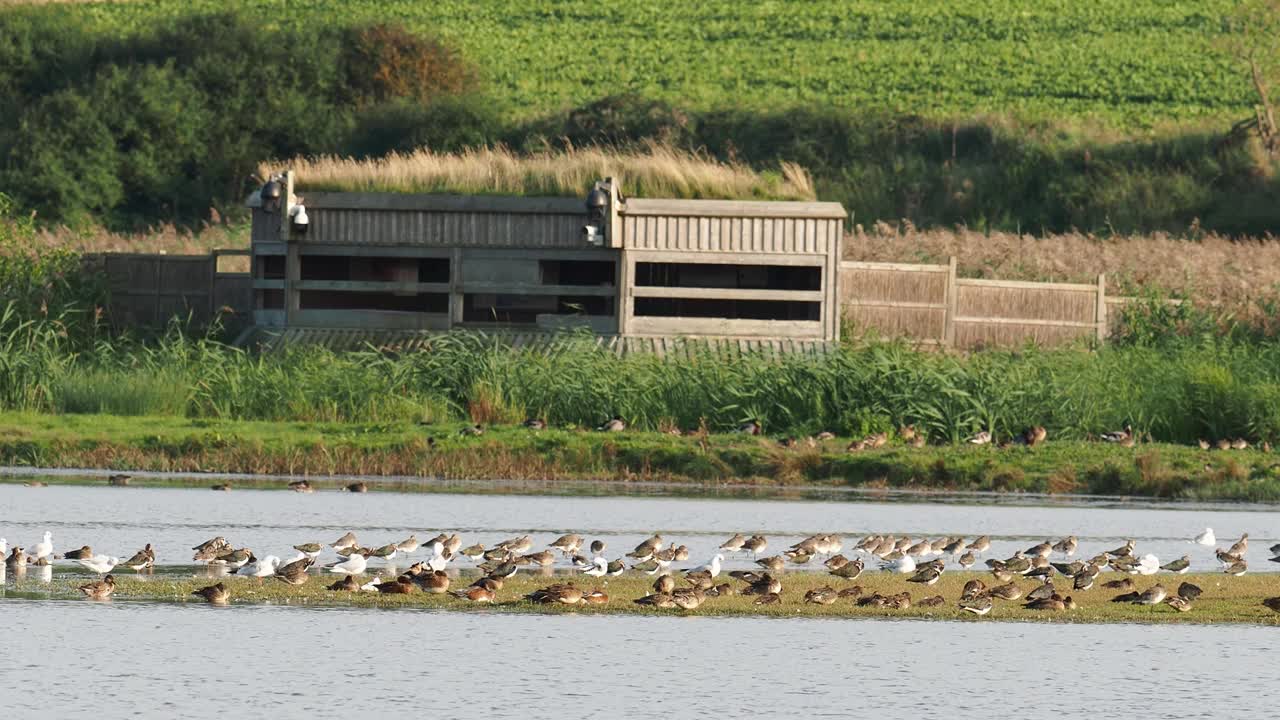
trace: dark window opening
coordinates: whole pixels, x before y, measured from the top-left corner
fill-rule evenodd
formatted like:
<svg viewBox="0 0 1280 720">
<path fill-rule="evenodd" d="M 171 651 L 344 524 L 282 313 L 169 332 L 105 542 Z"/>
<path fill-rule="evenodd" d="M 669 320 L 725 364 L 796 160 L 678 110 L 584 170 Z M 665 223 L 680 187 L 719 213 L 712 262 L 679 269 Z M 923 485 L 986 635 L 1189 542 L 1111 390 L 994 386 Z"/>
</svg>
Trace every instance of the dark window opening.
<svg viewBox="0 0 1280 720">
<path fill-rule="evenodd" d="M 534 295 L 515 295 L 484 293 L 464 294 L 463 322 L 511 324 L 535 324 L 539 315 L 563 315 L 612 316 L 614 311 L 614 298 L 605 296 Z"/>
<path fill-rule="evenodd" d="M 793 290 L 798 291 L 815 291 L 821 289 L 821 267 L 812 266 L 743 265 L 698 263 L 636 263 L 636 286 L 707 288 Z"/>
<path fill-rule="evenodd" d="M 815 321 L 820 319 L 820 303 L 790 301 L 657 298 L 641 297 L 635 299 L 635 312 L 636 316 L 659 317 L 682 317 L 772 320 Z"/>
<path fill-rule="evenodd" d="M 449 283 L 450 263 L 449 258 L 415 258 L 308 255 L 301 257 L 301 280 L 400 282 L 437 283 Z"/>
<path fill-rule="evenodd" d="M 331 291 L 300 291 L 300 310 L 368 310 L 434 313 L 448 313 L 448 293 L 429 293 L 406 295 L 389 293 Z"/>
<path fill-rule="evenodd" d="M 260 290 L 261 305 L 262 309 L 271 310 L 280 310 L 284 308 L 284 294 L 283 290 Z"/>
<path fill-rule="evenodd" d="M 259 277 L 262 279 L 285 279 L 285 256 L 277 255 L 258 256 Z"/>
<path fill-rule="evenodd" d="M 613 286 L 615 282 L 615 263 L 611 261 L 579 261 L 541 260 L 539 263 L 541 284 L 546 285 L 609 286 Z"/>
</svg>

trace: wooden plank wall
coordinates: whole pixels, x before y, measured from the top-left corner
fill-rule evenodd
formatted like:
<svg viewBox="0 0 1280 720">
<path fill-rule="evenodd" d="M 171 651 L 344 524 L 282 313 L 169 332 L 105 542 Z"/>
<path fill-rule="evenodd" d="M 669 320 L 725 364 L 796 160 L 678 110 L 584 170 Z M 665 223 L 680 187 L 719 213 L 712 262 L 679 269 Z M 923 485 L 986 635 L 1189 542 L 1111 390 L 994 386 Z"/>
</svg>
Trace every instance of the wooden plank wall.
<svg viewBox="0 0 1280 720">
<path fill-rule="evenodd" d="M 106 253 L 86 256 L 85 261 L 103 274 L 109 291 L 107 314 L 112 326 L 118 329 L 161 329 L 174 318 L 189 318 L 195 326 L 206 326 L 216 317 L 230 327 L 247 323 L 252 305 L 252 281 L 249 272 L 218 272 L 218 258 L 227 255 L 248 255 L 248 250 L 217 250 L 205 255 L 173 255 L 118 253 Z"/>
<path fill-rule="evenodd" d="M 841 262 L 840 291 L 845 320 L 856 329 L 873 330 L 882 336 L 912 339 L 924 344 L 970 349 L 994 346 L 1015 346 L 1030 341 L 1044 345 L 1062 344 L 1085 339 L 1105 340 L 1111 328 L 1108 309 L 1118 299 L 1106 297 L 1104 276 L 1100 275 L 1096 284 L 1047 283 L 956 278 L 954 257 L 947 265 Z"/>
</svg>

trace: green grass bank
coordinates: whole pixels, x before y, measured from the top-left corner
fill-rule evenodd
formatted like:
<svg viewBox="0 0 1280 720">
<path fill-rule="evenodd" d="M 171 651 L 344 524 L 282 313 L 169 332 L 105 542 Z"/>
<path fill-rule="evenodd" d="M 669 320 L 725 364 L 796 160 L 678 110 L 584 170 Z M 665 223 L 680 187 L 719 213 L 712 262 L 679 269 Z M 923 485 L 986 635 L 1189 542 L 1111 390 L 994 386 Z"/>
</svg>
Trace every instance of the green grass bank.
<svg viewBox="0 0 1280 720">
<path fill-rule="evenodd" d="M 336 475 L 347 474 L 483 480 L 594 480 L 604 491 L 623 490 L 628 482 L 662 481 L 686 484 L 691 490 L 733 483 L 771 487 L 820 486 L 878 489 L 1102 494 L 1188 499 L 1274 501 L 1280 499 L 1280 457 L 1260 451 L 1206 451 L 1179 445 L 1153 444 L 1127 448 L 1096 442 L 1052 440 L 1035 448 L 947 445 L 911 448 L 894 441 L 884 448 L 849 453 L 847 436 L 786 449 L 775 438 L 696 433 L 679 437 L 659 432 L 603 433 L 585 429 L 532 430 L 518 426 L 493 426 L 480 437 L 461 436 L 462 423 L 422 425 L 400 422 L 372 424 L 244 421 L 205 419 L 4 413 L 0 415 L 0 463 L 17 466 L 161 471 Z M 414 490 L 413 484 L 397 483 L 389 489 Z M 318 489 L 338 488 L 341 484 L 317 482 Z M 283 479 L 265 486 L 285 487 Z"/>
</svg>

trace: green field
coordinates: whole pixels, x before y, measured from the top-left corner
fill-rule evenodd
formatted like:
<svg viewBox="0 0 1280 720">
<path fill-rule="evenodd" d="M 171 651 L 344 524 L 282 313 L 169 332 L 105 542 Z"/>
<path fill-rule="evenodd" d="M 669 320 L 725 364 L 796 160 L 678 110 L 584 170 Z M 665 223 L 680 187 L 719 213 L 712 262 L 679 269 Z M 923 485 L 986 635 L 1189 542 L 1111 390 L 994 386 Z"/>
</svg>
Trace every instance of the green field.
<svg viewBox="0 0 1280 720">
<path fill-rule="evenodd" d="M 1233 120 L 1247 113 L 1252 103 L 1246 76 L 1215 44 L 1232 0 L 1170 2 L 1162 0 L 994 0 L 990 2 L 932 2 L 847 0 L 738 2 L 733 0 L 623 2 L 537 0 L 521 3 L 486 0 L 423 2 L 419 0 L 249 0 L 233 4 L 283 25 L 315 26 L 331 22 L 395 22 L 443 36 L 479 67 L 491 93 L 516 116 L 536 114 L 627 92 L 699 109 L 777 109 L 781 106 L 832 107 L 863 113 L 873 110 L 939 116 L 994 114 L 1046 119 L 1087 118 L 1126 128 L 1168 121 Z M 85 15 L 95 25 L 111 31 L 146 27 L 155 16 L 227 9 L 223 0 L 161 0 L 72 6 L 64 11 Z"/>
</svg>

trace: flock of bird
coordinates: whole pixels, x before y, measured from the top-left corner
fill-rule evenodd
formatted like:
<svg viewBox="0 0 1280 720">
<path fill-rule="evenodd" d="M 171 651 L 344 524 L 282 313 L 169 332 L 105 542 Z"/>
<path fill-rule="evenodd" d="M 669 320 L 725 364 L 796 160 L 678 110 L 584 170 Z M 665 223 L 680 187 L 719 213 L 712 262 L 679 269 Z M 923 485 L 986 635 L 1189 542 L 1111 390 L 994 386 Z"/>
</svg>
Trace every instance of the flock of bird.
<svg viewBox="0 0 1280 720">
<path fill-rule="evenodd" d="M 668 542 L 656 533 L 622 556 L 609 560 L 603 539 L 587 543 L 580 534 L 564 534 L 537 551 L 530 535 L 513 536 L 490 547 L 475 544 L 464 547 L 460 535 L 443 533 L 422 543 L 416 536 L 374 547 L 362 546 L 351 531 L 329 544 L 310 542 L 293 546 L 296 555 L 284 561 L 277 555 L 257 556 L 251 549 L 234 546 L 221 535 L 195 546 L 191 561 L 262 583 L 269 578 L 290 585 L 307 584 L 314 568 L 341 577 L 326 587 L 333 592 L 414 593 L 448 594 L 472 603 L 494 603 L 505 581 L 524 567 L 551 571 L 558 566 L 596 580 L 629 572 L 656 576 L 651 593 L 632 601 L 646 606 L 695 610 L 709 599 L 731 595 L 754 596 L 754 605 L 782 604 L 784 569 L 802 569 L 816 559 L 836 582 L 806 591 L 802 602 L 828 606 L 844 598 L 866 608 L 907 609 L 913 604 L 910 591 L 889 595 L 867 592 L 855 582 L 870 564 L 922 588 L 934 586 L 952 564 L 967 571 L 992 547 L 989 536 L 926 539 L 874 534 L 859 539 L 846 557 L 844 538 L 835 534 L 814 534 L 775 554 L 768 555 L 769 540 L 761 535 L 736 534 L 718 547 L 716 554 L 700 566 L 676 568 L 689 559 L 688 546 Z M 1164 564 L 1153 554 L 1138 554 L 1134 540 L 1084 559 L 1074 559 L 1079 545 L 1076 536 L 1047 540 L 1005 558 L 989 558 L 982 561 L 994 581 L 974 577 L 966 582 L 956 604 L 963 611 L 984 616 L 1000 601 L 1020 601 L 1030 610 L 1063 611 L 1077 608 L 1076 596 L 1098 586 L 1118 592 L 1110 601 L 1168 606 L 1182 613 L 1191 610 L 1202 589 L 1186 581 L 1172 591 L 1159 582 L 1139 590 L 1134 579 L 1163 573 L 1186 574 L 1191 562 L 1189 554 Z M 113 571 L 122 567 L 140 573 L 151 572 L 157 560 L 151 543 L 125 560 L 97 553 L 88 545 L 56 554 L 49 531 L 29 551 L 0 539 L 6 571 L 21 575 L 30 565 L 48 567 L 55 561 L 67 561 L 105 577 L 78 587 L 87 598 L 106 599 L 117 589 Z M 523 597 L 534 603 L 584 605 L 609 603 L 608 592 L 601 587 L 583 588 L 571 581 L 551 584 Z M 1221 549 L 1211 528 L 1189 541 L 1212 551 L 1227 575 L 1239 576 L 1247 572 L 1248 533 Z M 234 586 L 220 581 L 192 593 L 213 604 L 227 604 Z M 459 589 L 449 569 L 467 562 L 480 572 L 474 581 Z M 727 553 L 752 559 L 759 569 L 724 571 Z M 915 602 L 916 606 L 939 606 L 948 602 L 937 594 Z M 1018 578 L 1038 579 L 1041 584 L 1026 593 L 1014 580 Z M 1279 597 L 1266 599 L 1262 604 L 1280 614 Z M 379 569 L 389 574 L 361 582 L 357 578 Z M 315 568 L 320 554 L 332 551 L 333 559 Z M 396 560 L 412 562 L 404 572 L 395 572 Z M 1102 582 L 1100 575 L 1113 570 L 1119 579 Z M 1272 546 L 1273 562 L 1280 562 L 1280 546 Z"/>
</svg>

